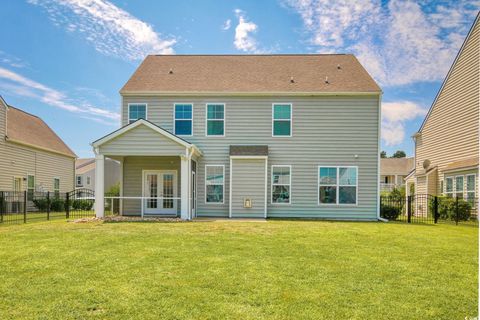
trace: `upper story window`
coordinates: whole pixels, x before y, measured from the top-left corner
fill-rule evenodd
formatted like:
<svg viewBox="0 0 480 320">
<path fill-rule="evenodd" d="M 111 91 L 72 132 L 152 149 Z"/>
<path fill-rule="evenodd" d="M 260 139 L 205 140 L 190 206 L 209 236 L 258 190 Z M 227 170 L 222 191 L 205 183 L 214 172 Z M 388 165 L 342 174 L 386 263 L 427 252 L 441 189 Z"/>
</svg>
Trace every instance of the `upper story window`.
<svg viewBox="0 0 480 320">
<path fill-rule="evenodd" d="M 207 104 L 206 109 L 206 136 L 225 136 L 225 104 Z"/>
<path fill-rule="evenodd" d="M 82 182 L 82 176 L 78 175 L 77 177 L 76 175 L 76 184 L 77 186 L 81 186 L 83 185 Z"/>
<path fill-rule="evenodd" d="M 205 189 L 206 203 L 215 203 L 222 204 L 224 201 L 224 165 L 206 165 L 205 170 L 206 179 L 205 180 Z"/>
<path fill-rule="evenodd" d="M 272 118 L 272 135 L 275 137 L 280 136 L 284 136 L 288 137 L 292 136 L 292 104 L 273 104 Z"/>
<path fill-rule="evenodd" d="M 284 204 L 290 204 L 291 202 L 290 194 L 291 184 L 291 165 L 272 165 L 272 198 L 271 202 L 277 204 L 283 203 Z"/>
<path fill-rule="evenodd" d="M 357 178 L 358 171 L 357 167 L 319 167 L 319 191 L 318 189 L 319 197 L 319 204 L 357 204 L 358 179 Z"/>
<path fill-rule="evenodd" d="M 128 122 L 129 124 L 139 119 L 147 119 L 147 105 L 145 104 L 129 104 L 128 107 Z"/>
<path fill-rule="evenodd" d="M 177 135 L 188 135 L 188 136 L 192 135 L 192 104 L 174 104 L 174 133 Z"/>
</svg>

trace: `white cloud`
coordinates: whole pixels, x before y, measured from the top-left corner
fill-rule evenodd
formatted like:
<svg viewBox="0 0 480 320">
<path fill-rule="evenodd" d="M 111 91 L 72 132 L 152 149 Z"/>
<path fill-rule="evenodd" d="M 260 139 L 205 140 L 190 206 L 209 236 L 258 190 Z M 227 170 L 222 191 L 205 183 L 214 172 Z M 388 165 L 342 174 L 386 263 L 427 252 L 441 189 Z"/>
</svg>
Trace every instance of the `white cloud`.
<svg viewBox="0 0 480 320">
<path fill-rule="evenodd" d="M 245 14 L 242 10 L 236 8 L 235 13 L 238 19 L 238 24 L 235 29 L 235 37 L 234 44 L 237 49 L 245 52 L 254 53 L 259 53 L 258 45 L 256 39 L 251 35 L 256 32 L 258 27 L 255 23 L 247 21 Z"/>
<path fill-rule="evenodd" d="M 438 81 L 443 79 L 459 49 L 464 38 L 480 7 L 480 1 L 462 0 L 439 5 L 434 1 L 415 2 L 395 0 L 385 3 L 379 0 L 344 1 L 312 0 L 283 0 L 287 5 L 295 10 L 301 17 L 312 44 L 322 52 L 338 51 L 355 53 L 376 80 L 385 86 L 405 85 L 421 81 Z"/>
<path fill-rule="evenodd" d="M 230 29 L 231 27 L 231 19 L 227 19 L 222 26 L 222 30 L 226 31 Z"/>
<path fill-rule="evenodd" d="M 405 123 L 414 119 L 425 116 L 428 111 L 427 109 L 423 108 L 415 103 L 410 101 L 401 101 L 397 102 L 386 102 L 382 103 L 382 120 L 381 127 L 382 139 L 388 147 L 399 144 L 403 142 L 405 138 Z"/>
<path fill-rule="evenodd" d="M 15 95 L 35 99 L 53 107 L 59 108 L 71 112 L 79 114 L 83 117 L 87 117 L 91 120 L 108 124 L 118 124 L 119 114 L 111 111 L 93 106 L 85 102 L 81 103 L 80 105 L 71 101 L 65 94 L 40 83 L 30 79 L 10 70 L 0 67 L 0 89 Z"/>
<path fill-rule="evenodd" d="M 28 64 L 22 60 L 16 57 L 5 52 L 0 50 L 0 62 L 8 65 L 15 68 L 23 68 L 27 66 Z"/>
<path fill-rule="evenodd" d="M 28 0 L 31 3 L 45 8 L 52 22 L 56 25 L 64 28 L 69 32 L 75 32 L 80 34 L 100 52 L 106 55 L 119 57 L 128 60 L 141 60 L 148 54 L 174 54 L 173 46 L 177 41 L 172 37 L 164 38 L 154 31 L 151 25 L 135 17 L 106 0 Z"/>
</svg>

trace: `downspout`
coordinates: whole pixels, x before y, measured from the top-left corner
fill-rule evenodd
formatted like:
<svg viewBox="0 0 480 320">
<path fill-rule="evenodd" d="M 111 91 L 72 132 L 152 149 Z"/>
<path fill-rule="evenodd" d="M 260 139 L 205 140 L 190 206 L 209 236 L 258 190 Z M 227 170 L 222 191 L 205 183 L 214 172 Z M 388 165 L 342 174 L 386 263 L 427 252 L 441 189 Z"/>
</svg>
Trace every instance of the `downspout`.
<svg viewBox="0 0 480 320">
<path fill-rule="evenodd" d="M 382 93 L 380 93 L 378 97 L 379 98 L 378 103 L 378 132 L 378 140 L 377 145 L 378 143 L 377 152 L 377 220 L 383 222 L 388 222 L 388 220 L 380 216 L 380 166 L 381 138 L 381 105 Z"/>
</svg>

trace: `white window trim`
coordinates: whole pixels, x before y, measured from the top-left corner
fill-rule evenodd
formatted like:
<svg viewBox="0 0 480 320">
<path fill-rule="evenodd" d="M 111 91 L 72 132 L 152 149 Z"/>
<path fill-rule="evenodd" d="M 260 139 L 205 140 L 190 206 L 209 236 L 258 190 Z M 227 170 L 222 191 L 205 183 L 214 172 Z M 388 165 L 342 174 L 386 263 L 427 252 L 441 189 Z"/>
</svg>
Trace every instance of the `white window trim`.
<svg viewBox="0 0 480 320">
<path fill-rule="evenodd" d="M 83 179 L 82 175 L 76 175 L 75 181 L 76 179 L 76 186 L 83 186 Z M 78 183 L 78 179 L 80 178 L 80 183 Z"/>
<path fill-rule="evenodd" d="M 317 171 L 317 205 L 322 206 L 334 206 L 332 207 L 342 206 L 353 207 L 358 206 L 358 192 L 359 186 L 358 188 L 359 178 L 359 171 L 358 166 L 344 165 L 319 165 Z M 352 204 L 343 203 L 339 203 L 339 193 L 340 187 L 344 187 L 346 186 L 351 187 L 354 185 L 342 185 L 339 183 L 340 179 L 339 170 L 341 168 L 356 168 L 356 185 L 355 183 L 356 191 L 356 202 Z M 336 186 L 336 203 L 332 204 L 328 203 L 320 203 L 320 186 Z M 320 185 L 320 168 L 336 168 L 336 184 L 324 184 Z"/>
<path fill-rule="evenodd" d="M 271 126 L 272 130 L 272 137 L 275 138 L 285 138 L 292 137 L 293 135 L 293 104 L 291 103 L 283 103 L 279 102 L 277 103 L 272 103 L 272 109 L 271 116 L 272 122 Z M 283 119 L 275 120 L 274 117 L 274 106 L 276 105 L 289 105 L 290 107 L 290 120 Z M 290 121 L 290 135 L 274 135 L 274 122 L 277 121 Z"/>
<path fill-rule="evenodd" d="M 61 184 L 61 181 L 60 177 L 53 177 L 53 189 L 54 195 L 57 190 L 60 195 Z M 55 189 L 55 180 L 58 179 L 59 183 L 58 185 L 58 189 Z"/>
<path fill-rule="evenodd" d="M 205 165 L 204 179 L 205 183 L 204 191 L 205 195 L 205 199 L 204 200 L 206 205 L 223 205 L 225 202 L 225 165 L 219 164 L 208 164 L 210 165 Z M 223 181 L 222 190 L 223 194 L 222 198 L 222 202 L 207 202 L 207 167 L 222 167 Z"/>
<path fill-rule="evenodd" d="M 226 104 L 224 103 L 217 103 L 211 102 L 205 104 L 205 136 L 208 137 L 219 137 L 219 138 L 227 136 L 226 135 Z M 208 105 L 223 105 L 224 109 L 224 113 L 223 124 L 224 126 L 223 131 L 223 135 L 209 135 L 208 132 L 208 120 L 209 122 L 208 115 Z M 222 120 L 216 119 L 210 119 L 210 121 L 220 121 Z"/>
<path fill-rule="evenodd" d="M 145 105 L 145 120 L 148 120 L 148 104 L 146 103 L 141 102 L 138 102 L 134 103 L 128 103 L 127 118 L 127 125 L 131 123 L 130 121 L 132 120 L 135 121 L 139 119 L 131 119 L 130 116 L 130 106 L 133 105 Z"/>
<path fill-rule="evenodd" d="M 454 178 L 454 186 L 453 191 L 454 197 L 457 197 L 457 193 L 461 193 L 463 194 L 462 199 L 466 198 L 465 197 L 465 186 L 466 188 L 465 180 L 465 176 L 463 175 L 456 175 Z M 461 191 L 457 190 L 457 177 L 462 177 L 462 186 Z"/>
<path fill-rule="evenodd" d="M 271 200 L 270 198 L 271 205 L 291 205 L 292 203 L 292 166 L 290 165 L 271 165 Z M 276 186 L 285 186 L 288 184 L 274 184 L 273 181 L 273 176 L 274 168 L 279 168 L 282 167 L 288 167 L 289 169 L 289 185 L 288 183 L 289 189 L 289 202 L 285 203 L 274 202 L 273 199 L 273 187 Z"/>
<path fill-rule="evenodd" d="M 193 120 L 194 116 L 194 104 L 192 103 L 184 102 L 186 103 L 178 102 L 173 104 L 173 134 L 177 136 L 188 137 L 189 137 L 193 136 L 194 124 Z M 177 134 L 176 131 L 176 106 L 178 105 L 190 105 L 192 109 L 192 114 L 191 119 L 178 119 L 179 121 L 184 120 L 190 120 L 191 122 L 191 134 L 189 135 L 181 134 Z"/>
<path fill-rule="evenodd" d="M 466 174 L 465 177 L 465 193 L 464 191 L 465 199 L 469 200 L 468 199 L 468 193 L 474 192 L 474 199 L 478 198 L 477 197 L 477 179 L 476 174 L 472 173 L 473 174 Z M 468 177 L 469 177 L 472 176 L 474 177 L 474 183 L 473 190 L 468 190 Z"/>
<path fill-rule="evenodd" d="M 454 176 L 447 176 L 449 177 L 444 177 L 444 189 L 443 191 L 444 195 L 448 196 L 450 194 L 454 195 L 455 191 Z M 450 179 L 452 180 L 452 191 L 448 192 L 447 189 L 447 180 Z"/>
<path fill-rule="evenodd" d="M 35 194 L 36 186 L 36 178 L 34 174 L 27 174 L 26 188 L 27 192 L 27 194 L 29 190 L 32 189 L 32 193 Z M 31 176 L 33 177 L 33 187 L 34 188 L 29 188 L 29 183 L 28 179 L 30 175 Z"/>
</svg>

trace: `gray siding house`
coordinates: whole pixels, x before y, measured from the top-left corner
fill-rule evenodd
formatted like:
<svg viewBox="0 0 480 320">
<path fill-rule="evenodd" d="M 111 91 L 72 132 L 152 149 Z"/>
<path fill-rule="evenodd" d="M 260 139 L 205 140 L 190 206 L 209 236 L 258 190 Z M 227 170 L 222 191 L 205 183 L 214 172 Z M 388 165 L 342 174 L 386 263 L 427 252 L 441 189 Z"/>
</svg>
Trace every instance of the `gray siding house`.
<svg viewBox="0 0 480 320">
<path fill-rule="evenodd" d="M 122 215 L 172 215 L 187 219 L 198 217 L 262 218 L 308 218 L 374 220 L 378 219 L 379 201 L 379 141 L 381 89 L 353 55 L 334 54 L 330 55 L 153 55 L 147 57 L 121 90 L 122 102 L 122 127 L 92 143 L 96 157 L 96 216 L 103 216 L 104 192 L 104 165 L 106 157 L 120 161 L 121 209 Z"/>
</svg>

